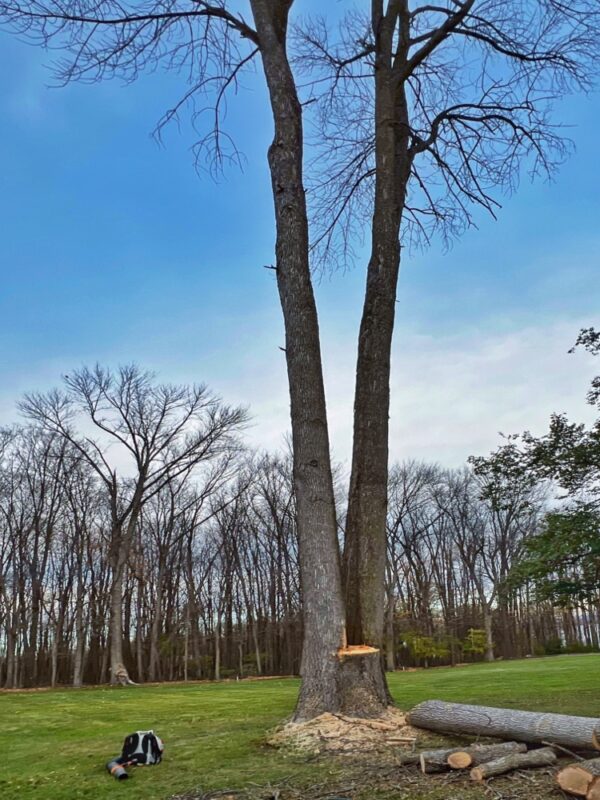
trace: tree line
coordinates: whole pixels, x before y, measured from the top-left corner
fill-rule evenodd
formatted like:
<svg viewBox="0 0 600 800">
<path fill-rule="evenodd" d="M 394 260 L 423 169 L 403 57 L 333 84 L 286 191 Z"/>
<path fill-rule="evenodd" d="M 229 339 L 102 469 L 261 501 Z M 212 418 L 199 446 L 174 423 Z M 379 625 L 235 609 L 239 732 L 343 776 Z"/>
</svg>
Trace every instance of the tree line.
<svg viewBox="0 0 600 800">
<path fill-rule="evenodd" d="M 291 454 L 255 454 L 242 444 L 245 410 L 228 406 L 204 387 L 167 386 L 133 365 L 113 372 L 100 366 L 66 375 L 62 390 L 28 396 L 20 405 L 29 422 L 2 431 L 0 446 L 0 685 L 9 688 L 64 684 L 102 683 L 114 677 L 121 664 L 136 681 L 216 679 L 254 675 L 298 674 L 301 665 L 303 625 L 296 502 Z M 563 559 L 560 597 L 548 589 L 556 564 L 541 572 L 538 548 L 573 509 L 559 512 L 547 477 L 519 461 L 517 444 L 511 441 L 497 452 L 456 470 L 412 461 L 391 467 L 388 489 L 384 656 L 387 669 L 599 648 L 600 637 L 600 595 L 598 579 L 590 581 L 590 558 Z M 335 483 L 340 543 L 345 536 L 345 494 L 339 476 Z M 566 575 L 575 590 L 565 594 Z M 573 542 L 563 529 L 559 542 Z M 583 594 L 578 579 L 589 581 Z"/>
</svg>

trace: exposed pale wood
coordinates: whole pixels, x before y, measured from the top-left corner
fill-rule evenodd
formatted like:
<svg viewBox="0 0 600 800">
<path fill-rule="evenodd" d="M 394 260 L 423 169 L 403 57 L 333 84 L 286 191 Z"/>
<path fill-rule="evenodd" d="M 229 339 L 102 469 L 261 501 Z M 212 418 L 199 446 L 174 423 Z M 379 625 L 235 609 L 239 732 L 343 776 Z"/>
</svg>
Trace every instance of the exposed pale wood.
<svg viewBox="0 0 600 800">
<path fill-rule="evenodd" d="M 527 747 L 524 743 L 512 742 L 505 742 L 501 743 L 488 745 L 474 745 L 459 750 L 450 754 L 447 759 L 448 766 L 452 769 L 464 769 L 495 760 L 511 753 L 523 753 L 527 751 Z"/>
<path fill-rule="evenodd" d="M 448 765 L 447 760 L 450 755 L 458 751 L 463 748 L 457 747 L 452 748 L 445 748 L 422 751 L 419 756 L 419 760 L 421 771 L 425 774 L 430 774 L 442 772 L 448 770 Z"/>
<path fill-rule="evenodd" d="M 600 757 L 585 761 L 581 761 L 567 766 L 560 770 L 557 775 L 557 782 L 562 789 L 572 794 L 585 797 L 596 778 L 600 777 Z"/>
<path fill-rule="evenodd" d="M 575 749 L 590 750 L 597 749 L 600 735 L 600 721 L 596 718 L 522 711 L 515 709 L 507 709 L 461 704 L 432 700 L 419 704 L 409 714 L 407 719 L 410 725 L 440 732 L 479 735 L 535 743 L 547 741 Z"/>
<path fill-rule="evenodd" d="M 600 800 L 600 777 L 594 779 L 590 787 L 586 796 L 586 800 Z"/>
<path fill-rule="evenodd" d="M 478 766 L 473 768 L 470 773 L 471 780 L 482 781 L 489 777 L 499 775 L 517 769 L 531 768 L 545 766 L 550 766 L 556 763 L 557 759 L 555 752 L 550 748 L 543 748 L 523 753 L 514 753 Z"/>
<path fill-rule="evenodd" d="M 365 645 L 349 645 L 338 649 L 338 657 L 342 659 L 347 657 L 360 656 L 380 653 L 379 649 Z"/>
</svg>

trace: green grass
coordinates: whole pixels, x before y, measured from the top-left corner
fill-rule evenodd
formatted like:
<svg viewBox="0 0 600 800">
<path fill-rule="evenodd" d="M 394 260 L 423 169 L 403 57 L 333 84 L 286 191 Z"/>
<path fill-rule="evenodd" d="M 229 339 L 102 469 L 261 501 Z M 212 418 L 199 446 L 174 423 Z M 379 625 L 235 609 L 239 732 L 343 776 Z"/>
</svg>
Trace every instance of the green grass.
<svg viewBox="0 0 600 800">
<path fill-rule="evenodd" d="M 294 774 L 300 781 L 309 775 L 323 777 L 326 771 L 337 767 L 326 764 L 306 764 L 300 759 L 278 753 L 262 745 L 263 734 L 292 712 L 299 683 L 294 679 L 251 682 L 152 686 L 125 689 L 104 688 L 0 694 L 0 799 L 5 800 L 71 800 L 76 798 L 157 800 L 198 787 L 205 790 L 275 782 Z M 600 654 L 508 662 L 393 674 L 389 685 L 399 705 L 405 709 L 430 698 L 600 716 Z M 166 741 L 166 756 L 161 766 L 135 769 L 133 780 L 118 783 L 104 771 L 104 762 L 119 754 L 123 737 L 132 730 L 154 728 Z"/>
</svg>

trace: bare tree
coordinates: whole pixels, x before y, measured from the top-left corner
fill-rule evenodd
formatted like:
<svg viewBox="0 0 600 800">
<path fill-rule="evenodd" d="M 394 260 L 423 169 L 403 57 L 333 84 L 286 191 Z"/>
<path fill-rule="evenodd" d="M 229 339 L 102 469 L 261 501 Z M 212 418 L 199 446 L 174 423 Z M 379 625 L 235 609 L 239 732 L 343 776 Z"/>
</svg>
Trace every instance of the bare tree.
<svg viewBox="0 0 600 800">
<path fill-rule="evenodd" d="M 354 410 L 354 435 L 344 565 L 349 639 L 379 646 L 383 635 L 386 494 L 387 480 L 390 358 L 401 247 L 427 243 L 436 231 L 449 239 L 474 223 L 478 208 L 495 215 L 499 193 L 515 189 L 522 166 L 534 174 L 550 175 L 569 149 L 550 117 L 554 102 L 569 91 L 590 89 L 598 59 L 600 10 L 596 1 L 525 0 L 444 0 L 440 3 L 374 0 L 367 11 L 358 6 L 344 16 L 338 31 L 321 17 L 298 28 L 298 68 L 308 74 L 317 125 L 312 193 L 313 247 L 318 258 L 330 263 L 349 258 L 358 235 L 370 226 L 371 246 L 359 339 Z"/>
<path fill-rule="evenodd" d="M 125 571 L 142 506 L 169 484 L 186 477 L 201 464 L 225 460 L 225 465 L 230 461 L 232 450 L 238 445 L 234 436 L 246 419 L 243 409 L 227 407 L 204 386 L 187 387 L 154 383 L 153 375 L 134 366 L 122 367 L 116 374 L 97 365 L 94 369 L 83 368 L 64 378 L 65 390 L 27 396 L 20 406 L 24 414 L 52 433 L 61 437 L 75 449 L 101 480 L 109 504 L 111 521 L 109 558 L 111 571 L 110 628 L 112 681 L 116 682 L 116 673 L 124 663 L 123 651 L 122 604 Z M 123 467 L 132 471 L 130 475 L 120 473 Z M 95 436 L 86 432 L 91 423 Z M 125 463 L 119 461 L 117 451 Z"/>
<path fill-rule="evenodd" d="M 519 159 L 533 152 L 539 168 L 553 166 L 546 147 L 560 144 L 547 125 L 542 106 L 572 86 L 586 85 L 596 12 L 594 0 L 581 0 L 567 7 L 556 0 L 499 4 L 489 0 L 445 0 L 438 6 L 420 5 L 411 10 L 405 0 L 374 0 L 370 15 L 352 14 L 339 46 L 332 51 L 310 25 L 304 40 L 318 69 L 327 68 L 332 87 L 321 106 L 335 127 L 324 125 L 324 141 L 334 163 L 324 160 L 331 177 L 320 182 L 320 218 L 326 226 L 315 238 L 330 252 L 335 234 L 365 201 L 373 220 L 372 245 L 358 354 L 353 458 L 345 553 L 345 602 L 343 594 L 317 314 L 310 272 L 308 223 L 303 174 L 303 129 L 301 100 L 288 55 L 291 0 L 248 0 L 252 25 L 239 13 L 242 2 L 182 0 L 167 4 L 151 2 L 141 8 L 108 0 L 100 2 L 0 1 L 0 22 L 47 44 L 59 42 L 68 55 L 58 71 L 64 81 L 122 75 L 131 79 L 149 65 L 188 69 L 189 87 L 181 101 L 165 117 L 165 122 L 176 116 L 185 103 L 211 91 L 215 123 L 197 146 L 216 166 L 237 155 L 221 126 L 224 98 L 253 59 L 260 55 L 276 132 L 268 154 L 276 221 L 276 276 L 285 325 L 304 620 L 303 679 L 296 719 L 338 709 L 376 714 L 388 703 L 384 675 L 372 659 L 340 659 L 337 652 L 348 643 L 368 642 L 381 647 L 383 630 L 390 352 L 403 220 L 427 235 L 429 219 L 453 231 L 472 203 L 494 210 L 490 187 L 512 183 Z M 477 54 L 479 69 L 463 68 L 464 44 Z M 355 124 L 365 110 L 368 124 Z"/>
</svg>

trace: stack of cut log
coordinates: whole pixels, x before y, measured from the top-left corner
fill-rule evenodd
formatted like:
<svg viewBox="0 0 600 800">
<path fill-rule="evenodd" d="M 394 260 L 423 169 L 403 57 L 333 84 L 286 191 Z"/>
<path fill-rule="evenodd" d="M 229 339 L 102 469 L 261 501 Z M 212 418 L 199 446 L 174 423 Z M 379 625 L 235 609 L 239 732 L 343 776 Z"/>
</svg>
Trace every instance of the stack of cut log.
<svg viewBox="0 0 600 800">
<path fill-rule="evenodd" d="M 500 744 L 484 745 L 476 743 L 467 747 L 425 751 L 419 754 L 421 770 L 427 774 L 452 769 L 469 769 L 472 780 L 479 781 L 517 769 L 554 765 L 557 760 L 556 750 L 566 754 L 572 750 L 597 752 L 600 748 L 600 719 L 556 714 L 546 714 L 510 709 L 494 708 L 437 701 L 427 701 L 414 708 L 407 717 L 412 726 L 450 734 L 469 734 L 510 740 Z M 583 759 L 560 770 L 556 780 L 563 790 L 587 800 L 600 800 L 600 757 L 587 760 Z M 546 746 L 528 750 L 526 743 Z"/>
<path fill-rule="evenodd" d="M 528 751 L 526 744 L 517 742 L 503 742 L 505 743 L 487 745 L 475 744 L 465 747 L 457 747 L 449 749 L 435 749 L 421 752 L 419 758 L 422 772 L 426 774 L 438 773 L 451 769 L 470 769 L 471 780 L 482 781 L 489 777 L 503 774 L 512 770 L 554 765 L 558 759 L 552 747 L 545 747 Z"/>
<path fill-rule="evenodd" d="M 557 780 L 560 787 L 565 791 L 577 796 L 586 798 L 586 800 L 600 800 L 600 757 L 581 761 L 570 765 L 560 770 L 557 776 Z"/>
</svg>

